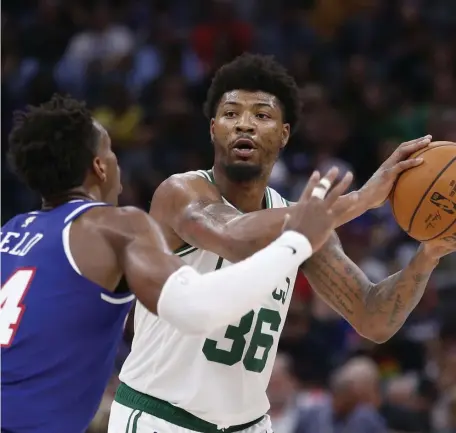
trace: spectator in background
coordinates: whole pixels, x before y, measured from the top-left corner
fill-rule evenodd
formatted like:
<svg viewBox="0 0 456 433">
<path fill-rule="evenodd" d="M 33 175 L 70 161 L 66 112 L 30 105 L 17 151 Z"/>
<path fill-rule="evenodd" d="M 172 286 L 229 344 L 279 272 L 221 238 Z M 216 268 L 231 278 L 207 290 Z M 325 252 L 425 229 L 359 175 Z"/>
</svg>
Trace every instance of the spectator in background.
<svg viewBox="0 0 456 433">
<path fill-rule="evenodd" d="M 387 433 L 387 427 L 385 421 L 378 410 L 381 401 L 379 375 L 377 367 L 371 360 L 363 358 L 354 358 L 348 362 L 334 373 L 330 385 L 330 397 L 323 402 L 304 409 L 297 433 Z"/>
<path fill-rule="evenodd" d="M 251 49 L 252 45 L 252 30 L 249 24 L 239 19 L 236 15 L 236 11 L 231 1 L 227 0 L 214 0 L 206 3 L 209 10 L 209 19 L 195 27 L 192 36 L 192 42 L 193 48 L 208 73 L 214 71 L 230 59 Z"/>
<path fill-rule="evenodd" d="M 98 3 L 90 12 L 90 27 L 87 29 L 75 34 L 70 41 L 64 57 L 72 64 L 81 64 L 87 66 L 94 62 L 99 63 L 102 70 L 106 71 L 110 69 L 124 57 L 132 52 L 134 45 L 134 38 L 130 30 L 124 25 L 115 23 L 112 15 L 112 11 L 106 4 Z"/>
<path fill-rule="evenodd" d="M 274 169 L 271 183 L 287 199 L 296 201 L 312 170 L 334 164 L 355 172 L 355 184 L 362 184 L 401 141 L 429 132 L 437 140 L 456 141 L 456 0 L 15 0 L 2 1 L 2 220 L 40 206 L 39 198 L 11 177 L 5 157 L 13 110 L 49 99 L 55 90 L 86 100 L 97 118 L 110 130 L 122 169 L 124 189 L 121 204 L 147 208 L 154 189 L 173 173 L 210 167 L 213 153 L 207 124 L 201 109 L 214 69 L 246 50 L 273 54 L 291 71 L 300 88 L 302 103 L 301 126 L 282 153 Z M 373 345 L 360 338 L 345 321 L 314 295 L 305 277 L 299 275 L 279 346 L 285 354 L 273 372 L 272 414 L 286 431 L 291 429 L 288 394 L 296 397 L 301 411 L 319 405 L 328 392 L 329 377 L 345 360 L 355 356 L 367 356 L 377 364 L 385 391 L 381 410 L 390 430 L 448 433 L 455 428 L 454 405 L 456 328 L 453 324 L 456 310 L 456 259 L 455 255 L 442 259 L 421 301 L 402 329 L 388 344 Z M 347 254 L 375 281 L 407 265 L 416 248 L 416 243 L 398 228 L 388 203 L 339 230 Z M 337 402 L 356 394 L 348 385 L 346 394 L 331 388 Z M 348 415 L 323 433 L 335 433 L 353 417 Z M 119 353 L 118 366 L 128 351 L 128 340 Z M 112 396 L 108 389 L 105 402 L 108 408 Z M 326 416 L 322 407 L 312 413 Z M 95 433 L 105 433 L 100 422 Z M 98 421 L 106 418 L 102 407 Z"/>
<path fill-rule="evenodd" d="M 310 305 L 298 295 L 293 294 L 285 324 L 282 333 L 282 337 L 279 343 L 279 350 L 288 355 L 294 362 L 296 375 L 301 389 L 307 390 L 320 389 L 324 387 L 327 381 L 332 365 L 334 355 L 332 349 L 333 337 L 334 333 L 330 323 L 317 320 L 311 316 Z"/>
<path fill-rule="evenodd" d="M 267 393 L 271 406 L 269 413 L 273 424 L 275 433 L 295 433 L 298 426 L 300 410 L 298 406 L 298 387 L 296 379 L 292 373 L 292 359 L 283 353 L 279 353 L 276 358 L 268 388 Z"/>
<path fill-rule="evenodd" d="M 404 375 L 391 379 L 387 385 L 385 395 L 385 400 L 381 412 L 385 419 L 389 428 L 395 431 L 419 433 L 428 433 L 431 431 L 429 415 L 429 403 L 432 403 L 433 396 L 429 394 L 429 382 L 412 375 Z"/>
<path fill-rule="evenodd" d="M 94 109 L 93 112 L 94 118 L 100 122 L 108 132 L 111 138 L 113 147 L 116 152 L 129 147 L 135 147 L 138 141 L 138 131 L 142 120 L 143 112 L 142 107 L 133 101 L 125 85 L 121 83 L 112 83 L 105 86 L 103 100 L 104 104 Z"/>
<path fill-rule="evenodd" d="M 448 416 L 447 427 L 442 430 L 442 433 L 452 433 L 456 432 L 456 387 L 455 387 L 449 396 L 448 407 Z"/>
<path fill-rule="evenodd" d="M 92 3 L 91 9 L 82 11 L 88 26 L 81 31 L 73 35 L 69 42 L 64 55 L 56 66 L 55 74 L 64 89 L 72 90 L 73 94 L 83 97 L 91 102 L 93 101 L 93 94 L 98 95 L 97 90 L 102 84 L 106 76 L 114 74 L 120 67 L 125 65 L 134 48 L 135 39 L 130 29 L 124 25 L 116 23 L 113 15 L 115 11 L 103 2 Z"/>
<path fill-rule="evenodd" d="M 38 60 L 43 65 L 48 65 L 53 66 L 60 58 L 63 54 L 70 38 L 75 29 L 75 23 L 71 20 L 67 9 L 62 6 L 60 2 L 53 0 L 39 0 L 38 3 L 36 14 L 32 16 L 26 30 L 23 35 L 23 55 L 27 58 L 32 58 Z"/>
</svg>

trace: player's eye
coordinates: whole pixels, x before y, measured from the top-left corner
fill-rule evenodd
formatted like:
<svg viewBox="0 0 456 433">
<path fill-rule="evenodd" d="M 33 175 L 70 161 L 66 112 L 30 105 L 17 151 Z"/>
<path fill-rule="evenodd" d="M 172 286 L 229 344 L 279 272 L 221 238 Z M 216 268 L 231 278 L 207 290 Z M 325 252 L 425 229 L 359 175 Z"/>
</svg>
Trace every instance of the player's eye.
<svg viewBox="0 0 456 433">
<path fill-rule="evenodd" d="M 268 119 L 271 117 L 266 113 L 257 113 L 256 117 L 262 120 Z"/>
<path fill-rule="evenodd" d="M 233 111 L 228 111 L 224 113 L 225 117 L 232 118 L 234 117 L 236 113 Z"/>
</svg>

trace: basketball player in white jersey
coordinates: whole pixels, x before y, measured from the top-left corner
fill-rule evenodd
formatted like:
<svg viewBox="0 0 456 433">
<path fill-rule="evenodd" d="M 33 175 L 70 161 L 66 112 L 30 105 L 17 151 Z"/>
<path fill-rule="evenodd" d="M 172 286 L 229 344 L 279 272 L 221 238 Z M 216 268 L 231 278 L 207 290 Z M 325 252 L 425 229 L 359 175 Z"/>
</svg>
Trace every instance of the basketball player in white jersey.
<svg viewBox="0 0 456 433">
<path fill-rule="evenodd" d="M 337 237 L 333 235 L 323 248 L 299 267 L 294 267 L 278 286 L 251 310 L 227 326 L 212 330 L 209 322 L 205 335 L 187 336 L 137 303 L 135 314 L 135 333 L 131 352 L 120 373 L 121 383 L 111 410 L 109 433 L 150 433 L 231 432 L 259 433 L 271 431 L 266 391 L 297 273 L 301 269 L 319 295 L 350 322 L 360 334 L 376 342 L 385 341 L 397 331 L 421 297 L 429 277 L 441 255 L 450 252 L 450 247 L 434 244 L 422 245 L 408 267 L 378 284 L 371 283 L 358 267 L 345 255 Z M 210 131 L 215 153 L 214 168 L 172 176 L 159 187 L 154 196 L 150 212 L 158 222 L 170 246 L 184 261 L 203 273 L 226 267 L 249 256 L 276 238 L 281 231 L 284 216 L 299 210 L 267 185 L 273 165 L 296 125 L 299 113 L 298 90 L 292 78 L 272 58 L 246 54 L 221 68 L 216 74 L 209 91 L 205 109 L 211 123 Z M 386 201 L 398 173 L 422 163 L 419 159 L 406 160 L 413 152 L 430 144 L 430 136 L 401 145 L 381 167 L 371 180 L 359 191 L 340 197 L 333 210 L 339 226 Z M 226 307 L 231 308 L 244 297 L 250 296 L 247 292 Z M 328 176 L 335 176 L 333 169 Z"/>
</svg>

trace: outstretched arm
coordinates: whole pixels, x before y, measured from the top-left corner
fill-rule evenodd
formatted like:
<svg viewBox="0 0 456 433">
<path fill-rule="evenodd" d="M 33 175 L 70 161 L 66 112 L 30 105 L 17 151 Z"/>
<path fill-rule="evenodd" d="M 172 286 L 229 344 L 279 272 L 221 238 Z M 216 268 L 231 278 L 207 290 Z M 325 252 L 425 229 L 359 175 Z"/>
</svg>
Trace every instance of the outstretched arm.
<svg viewBox="0 0 456 433">
<path fill-rule="evenodd" d="M 389 339 L 397 332 L 421 299 L 431 274 L 439 260 L 428 256 L 423 246 L 420 246 L 415 256 L 407 267 L 377 284 L 372 283 L 356 264 L 351 261 L 345 254 L 335 233 L 328 243 L 308 260 L 301 268 L 316 293 L 351 323 L 358 333 L 371 340 L 380 343 Z"/>
<path fill-rule="evenodd" d="M 312 254 L 312 246 L 306 237 L 296 232 L 288 231 L 267 247 L 245 260 L 232 266 L 202 275 L 184 263 L 181 259 L 170 252 L 157 225 L 150 216 L 136 208 L 118 208 L 104 207 L 90 210 L 71 227 L 70 244 L 74 258 L 81 275 L 112 291 L 122 275 L 126 278 L 129 288 L 146 308 L 155 313 L 184 333 L 207 334 L 240 318 L 273 292 L 275 287 L 294 269 Z M 321 223 L 322 232 L 328 234 L 333 225 L 331 215 L 325 216 L 326 210 L 318 203 L 316 213 Z"/>
<path fill-rule="evenodd" d="M 246 258 L 268 245 L 279 236 L 282 231 L 285 216 L 291 212 L 290 208 L 269 209 L 243 214 L 225 203 L 216 187 L 200 176 L 185 174 L 172 176 L 161 184 L 155 193 L 151 204 L 150 213 L 165 230 L 170 229 L 181 239 L 195 247 L 211 251 L 233 263 Z M 335 223 L 336 227 L 347 221 L 347 210 L 350 210 L 350 219 L 362 214 L 365 210 L 359 201 L 353 201 L 353 193 L 345 196 L 340 196 L 334 206 Z"/>
<path fill-rule="evenodd" d="M 182 174 L 173 176 L 162 183 L 156 191 L 151 203 L 150 212 L 164 230 L 169 231 L 192 246 L 211 251 L 232 262 L 236 262 L 245 258 L 272 242 L 280 234 L 285 215 L 293 211 L 288 208 L 265 210 L 243 214 L 232 207 L 224 203 L 216 187 L 198 175 Z M 373 207 L 379 206 L 386 201 L 397 177 L 400 173 L 421 163 L 421 159 L 408 159 L 414 152 L 429 145 L 430 135 L 422 138 L 401 144 L 391 156 L 382 165 L 367 183 L 360 190 L 339 197 L 333 209 L 336 228 L 354 219 Z"/>
</svg>

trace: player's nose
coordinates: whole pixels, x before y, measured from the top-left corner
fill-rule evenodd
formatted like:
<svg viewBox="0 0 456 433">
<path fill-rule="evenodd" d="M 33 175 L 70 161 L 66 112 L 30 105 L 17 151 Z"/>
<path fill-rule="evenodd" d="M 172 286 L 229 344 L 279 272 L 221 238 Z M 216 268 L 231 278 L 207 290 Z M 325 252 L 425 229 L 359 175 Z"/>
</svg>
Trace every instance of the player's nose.
<svg viewBox="0 0 456 433">
<path fill-rule="evenodd" d="M 240 115 L 238 122 L 236 124 L 236 132 L 241 133 L 253 133 L 255 128 L 248 113 L 244 113 L 241 117 Z"/>
</svg>

